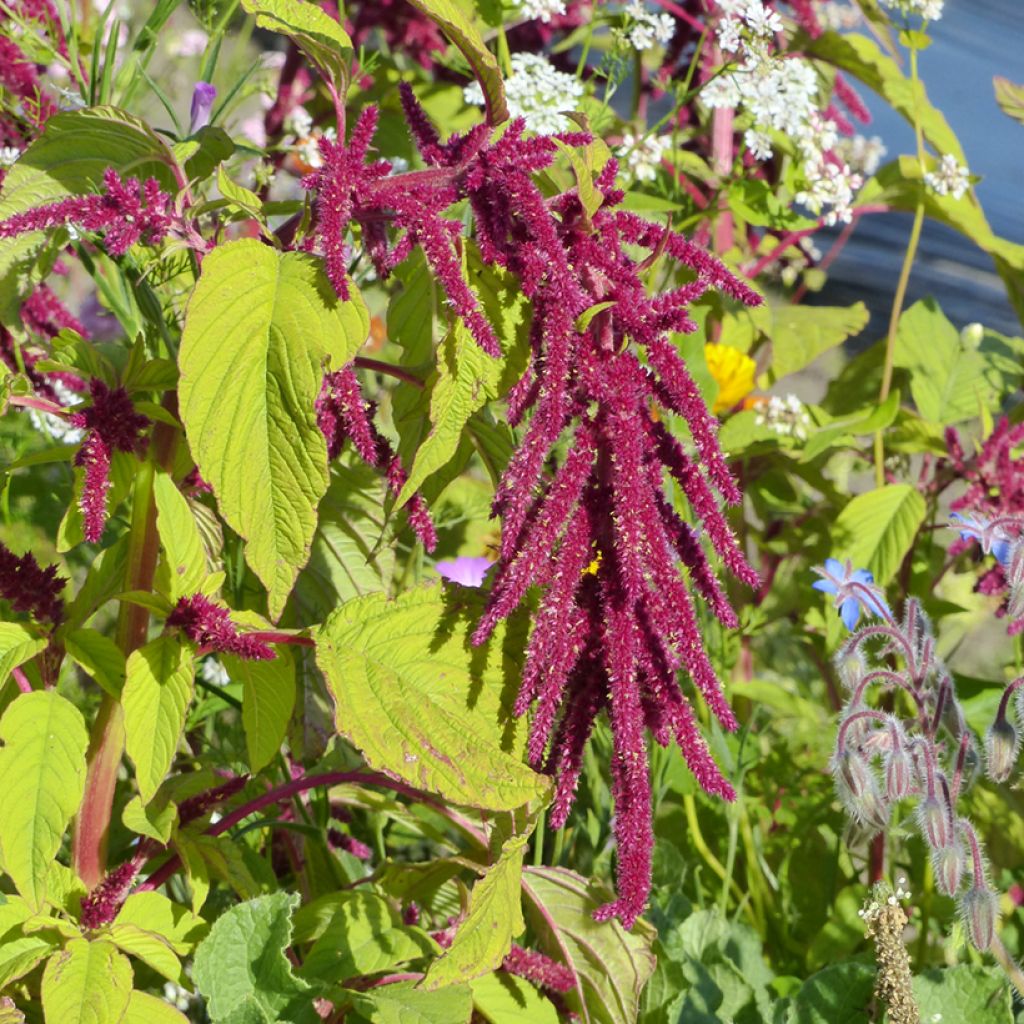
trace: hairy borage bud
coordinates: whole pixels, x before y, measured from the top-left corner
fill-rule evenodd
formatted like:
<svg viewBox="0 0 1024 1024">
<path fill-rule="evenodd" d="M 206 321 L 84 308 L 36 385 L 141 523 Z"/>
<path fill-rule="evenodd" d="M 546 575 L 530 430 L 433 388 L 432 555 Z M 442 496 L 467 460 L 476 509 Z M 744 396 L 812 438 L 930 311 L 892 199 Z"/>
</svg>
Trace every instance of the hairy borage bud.
<svg viewBox="0 0 1024 1024">
<path fill-rule="evenodd" d="M 896 802 L 908 796 L 910 792 L 913 778 L 913 768 L 909 754 L 902 744 L 897 743 L 885 758 L 886 799 L 892 802 Z"/>
<path fill-rule="evenodd" d="M 942 848 L 932 850 L 932 864 L 938 890 L 946 896 L 955 896 L 959 890 L 966 862 L 965 853 L 962 842 L 956 839 L 948 845 Z"/>
<path fill-rule="evenodd" d="M 987 951 L 993 943 L 999 912 L 997 895 L 983 884 L 975 883 L 960 899 L 960 910 L 972 944 L 981 952 Z"/>
<path fill-rule="evenodd" d="M 950 845 L 953 840 L 953 831 L 949 813 L 945 803 L 933 796 L 929 796 L 918 805 L 917 812 L 918 824 L 923 837 L 931 849 L 936 850 L 942 849 Z"/>
<path fill-rule="evenodd" d="M 999 716 L 988 730 L 985 739 L 986 763 L 986 773 L 991 780 L 998 783 L 1007 781 L 1016 763 L 1019 750 L 1020 737 L 1018 732 L 1005 716 Z"/>
</svg>

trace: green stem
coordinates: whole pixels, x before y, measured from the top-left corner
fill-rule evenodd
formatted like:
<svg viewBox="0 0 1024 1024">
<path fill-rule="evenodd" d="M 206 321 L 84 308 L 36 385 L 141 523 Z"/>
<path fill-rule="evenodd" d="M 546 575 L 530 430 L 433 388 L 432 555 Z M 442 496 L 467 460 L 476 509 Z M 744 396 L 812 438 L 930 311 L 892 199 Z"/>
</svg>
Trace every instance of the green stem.
<svg viewBox="0 0 1024 1024">
<path fill-rule="evenodd" d="M 1009 953 L 999 936 L 995 936 L 990 951 L 1006 974 L 1010 982 L 1020 996 L 1024 997 L 1024 973 Z"/>
<path fill-rule="evenodd" d="M 84 795 L 76 821 L 72 847 L 73 868 L 91 890 L 103 879 L 106 869 L 109 830 L 116 784 L 125 744 L 123 709 L 119 701 L 105 694 L 93 726 L 87 758 L 87 774 Z M 176 438 L 176 429 L 160 422 L 154 429 L 151 457 L 142 463 L 135 477 L 125 591 L 152 589 L 159 546 L 153 488 L 157 465 L 166 466 L 170 463 Z M 149 609 L 126 602 L 121 605 L 116 640 L 126 657 L 145 643 L 148 629 Z"/>
</svg>

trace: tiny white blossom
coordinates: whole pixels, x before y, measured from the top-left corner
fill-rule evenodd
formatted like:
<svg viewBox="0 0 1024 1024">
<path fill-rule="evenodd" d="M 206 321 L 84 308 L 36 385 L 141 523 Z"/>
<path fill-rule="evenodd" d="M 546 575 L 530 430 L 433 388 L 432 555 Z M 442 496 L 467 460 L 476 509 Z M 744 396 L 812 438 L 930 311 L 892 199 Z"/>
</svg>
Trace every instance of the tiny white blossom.
<svg viewBox="0 0 1024 1024">
<path fill-rule="evenodd" d="M 308 137 L 312 131 L 313 123 L 312 117 L 304 107 L 300 106 L 293 109 L 286 117 L 284 123 L 284 130 L 300 139 Z"/>
<path fill-rule="evenodd" d="M 553 16 L 565 15 L 566 9 L 563 0 L 519 0 L 519 11 L 526 18 L 530 20 L 539 20 L 544 23 L 549 23 Z"/>
<path fill-rule="evenodd" d="M 671 136 L 649 136 L 643 139 L 626 132 L 621 146 L 617 148 L 617 154 L 623 158 L 632 177 L 642 181 L 651 181 L 655 179 L 664 154 L 671 146 Z"/>
<path fill-rule="evenodd" d="M 807 436 L 807 429 L 811 424 L 811 420 L 802 403 L 796 395 L 790 394 L 784 397 L 771 396 L 767 403 L 760 406 L 755 421 L 757 425 L 766 427 L 783 437 L 790 436 L 800 440 L 805 440 Z M 867 909 L 868 914 L 878 911 L 878 904 L 872 903 Z"/>
<path fill-rule="evenodd" d="M 20 155 L 20 150 L 15 147 L 0 147 L 0 168 L 7 168 L 13 165 Z"/>
<path fill-rule="evenodd" d="M 820 4 L 816 11 L 818 19 L 823 28 L 835 31 L 849 30 L 858 27 L 862 19 L 862 15 L 859 8 L 830 0 Z"/>
<path fill-rule="evenodd" d="M 230 681 L 229 674 L 221 662 L 216 657 L 208 656 L 202 662 L 200 666 L 200 675 L 204 681 L 212 685 L 221 686 L 227 685 Z"/>
<path fill-rule="evenodd" d="M 946 154 L 941 157 L 936 171 L 925 173 L 924 178 L 925 185 L 940 196 L 950 195 L 955 199 L 960 199 L 966 192 L 970 185 L 968 168 L 959 164 L 954 155 Z"/>
<path fill-rule="evenodd" d="M 778 14 L 773 10 L 765 8 L 761 0 L 748 0 L 742 16 L 744 20 L 753 32 L 757 35 L 765 37 L 770 37 L 783 30 L 783 24 Z"/>
<path fill-rule="evenodd" d="M 716 28 L 716 32 L 720 48 L 726 52 L 736 53 L 741 52 L 743 45 L 741 34 L 742 23 L 736 18 L 732 17 L 727 17 L 720 20 Z"/>
<path fill-rule="evenodd" d="M 760 160 L 765 160 L 770 159 L 773 153 L 771 139 L 762 132 L 752 129 L 747 129 L 744 135 L 744 141 L 748 150 L 755 159 Z"/>
<path fill-rule="evenodd" d="M 940 19 L 943 13 L 944 0 L 881 0 L 883 5 L 897 10 L 906 15 L 918 15 L 927 20 L 932 21 Z"/>
<path fill-rule="evenodd" d="M 562 111 L 575 109 L 584 91 L 582 85 L 574 76 L 558 71 L 540 54 L 518 53 L 511 56 L 512 73 L 505 81 L 506 100 L 511 116 L 524 118 L 528 129 L 539 134 L 549 134 L 569 129 L 569 124 Z M 480 85 L 475 81 L 464 89 L 464 97 L 467 103 L 482 106 L 484 101 Z"/>
<path fill-rule="evenodd" d="M 634 21 L 626 37 L 635 50 L 641 51 L 651 48 L 657 43 L 663 45 L 671 41 L 675 31 L 675 21 L 670 15 L 663 13 L 656 14 L 647 10 L 643 3 L 635 0 L 626 7 L 626 14 Z"/>
<path fill-rule="evenodd" d="M 854 171 L 866 177 L 872 176 L 878 169 L 887 151 L 879 136 L 868 137 L 860 134 L 839 139 L 832 148 L 838 157 L 844 161 Z"/>
<path fill-rule="evenodd" d="M 37 431 L 66 444 L 78 444 L 84 437 L 85 431 L 72 425 L 62 417 L 30 408 L 28 411 L 30 420 Z M 59 404 L 67 408 L 72 408 L 81 402 L 81 397 L 62 382 L 58 377 L 50 382 Z"/>
</svg>

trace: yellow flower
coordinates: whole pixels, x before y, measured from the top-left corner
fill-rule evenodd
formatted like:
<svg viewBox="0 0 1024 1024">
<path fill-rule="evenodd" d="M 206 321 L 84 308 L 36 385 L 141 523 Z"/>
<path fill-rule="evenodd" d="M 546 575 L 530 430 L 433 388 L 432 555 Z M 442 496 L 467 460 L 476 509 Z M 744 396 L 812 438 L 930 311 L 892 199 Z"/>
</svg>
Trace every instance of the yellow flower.
<svg viewBox="0 0 1024 1024">
<path fill-rule="evenodd" d="M 737 349 L 721 343 L 707 343 L 705 347 L 705 357 L 710 373 L 719 385 L 719 392 L 712 411 L 717 414 L 727 411 L 743 400 L 755 388 L 755 361 Z"/>
</svg>

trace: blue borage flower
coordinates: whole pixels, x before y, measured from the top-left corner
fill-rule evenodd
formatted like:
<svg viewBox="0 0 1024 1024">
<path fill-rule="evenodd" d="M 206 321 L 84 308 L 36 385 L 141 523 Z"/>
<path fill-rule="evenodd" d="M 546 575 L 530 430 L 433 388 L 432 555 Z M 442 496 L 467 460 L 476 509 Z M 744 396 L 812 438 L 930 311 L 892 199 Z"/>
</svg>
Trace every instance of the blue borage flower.
<svg viewBox="0 0 1024 1024">
<path fill-rule="evenodd" d="M 812 571 L 823 577 L 812 584 L 813 588 L 835 596 L 835 602 L 844 625 L 851 631 L 856 627 L 862 607 L 868 614 L 891 620 L 892 614 L 879 588 L 875 585 L 872 573 L 865 569 L 853 569 L 852 564 L 848 559 L 845 564 L 833 558 L 827 558 L 824 567 L 814 567 Z"/>
<path fill-rule="evenodd" d="M 1008 533 L 1007 527 L 1008 517 L 1002 517 L 992 520 L 973 515 L 964 516 L 953 511 L 950 515 L 950 526 L 958 531 L 962 540 L 969 542 L 976 540 L 985 554 L 992 554 L 1003 567 L 1007 566 L 1012 555 L 1014 540 Z"/>
</svg>

